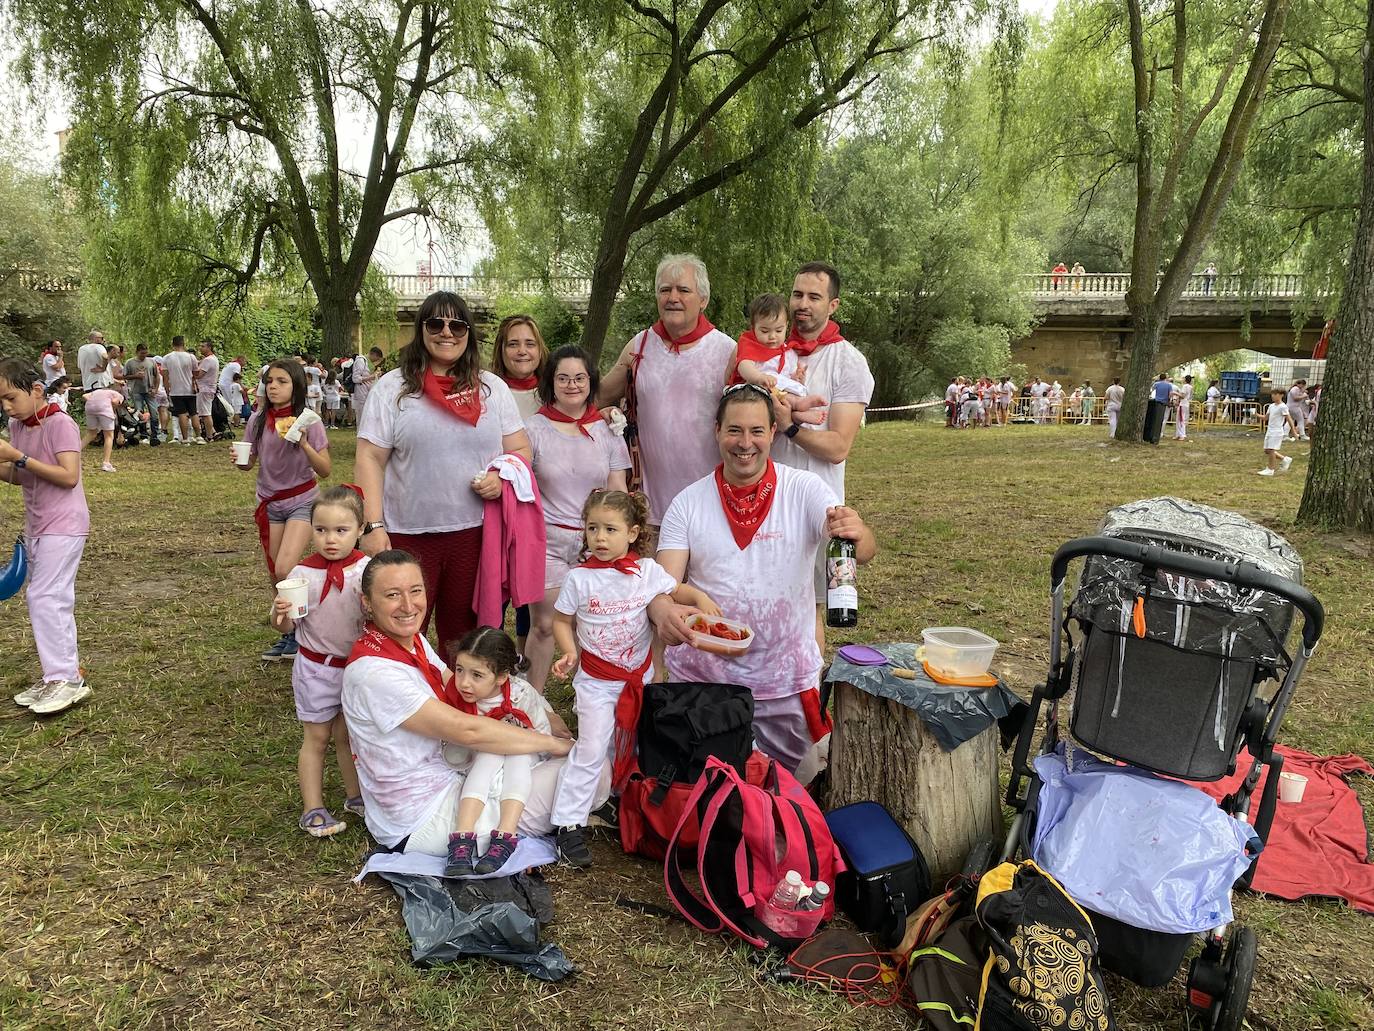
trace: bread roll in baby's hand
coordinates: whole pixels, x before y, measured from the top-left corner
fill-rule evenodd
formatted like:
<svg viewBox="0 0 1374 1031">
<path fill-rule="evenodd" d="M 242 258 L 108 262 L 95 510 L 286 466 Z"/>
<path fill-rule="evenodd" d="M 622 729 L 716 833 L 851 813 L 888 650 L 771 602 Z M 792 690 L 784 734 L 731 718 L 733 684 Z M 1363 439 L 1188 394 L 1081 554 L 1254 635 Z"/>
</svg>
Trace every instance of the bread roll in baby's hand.
<svg viewBox="0 0 1374 1031">
<path fill-rule="evenodd" d="M 277 419 L 275 423 L 276 432 L 282 437 L 285 438 L 288 432 L 295 423 L 297 419 L 295 415 Z"/>
</svg>

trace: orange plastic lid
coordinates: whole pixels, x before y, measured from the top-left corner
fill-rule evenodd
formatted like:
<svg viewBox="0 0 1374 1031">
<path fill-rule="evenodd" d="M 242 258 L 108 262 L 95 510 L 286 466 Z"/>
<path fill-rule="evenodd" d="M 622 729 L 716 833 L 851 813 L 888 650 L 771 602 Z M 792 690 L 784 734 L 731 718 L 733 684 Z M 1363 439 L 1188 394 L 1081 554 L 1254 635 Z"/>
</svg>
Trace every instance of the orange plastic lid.
<svg viewBox="0 0 1374 1031">
<path fill-rule="evenodd" d="M 982 687 L 992 687 L 998 684 L 998 678 L 990 673 L 986 673 L 969 677 L 953 677 L 935 670 L 928 662 L 922 662 L 923 668 L 926 675 L 932 680 L 939 684 L 955 686 Z"/>
</svg>

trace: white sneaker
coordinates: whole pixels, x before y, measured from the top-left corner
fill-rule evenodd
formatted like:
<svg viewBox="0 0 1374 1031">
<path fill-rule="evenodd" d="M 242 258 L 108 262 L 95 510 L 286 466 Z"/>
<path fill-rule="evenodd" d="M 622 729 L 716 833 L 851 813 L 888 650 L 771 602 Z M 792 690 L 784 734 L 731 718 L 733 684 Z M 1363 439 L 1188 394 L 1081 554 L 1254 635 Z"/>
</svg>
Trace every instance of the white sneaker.
<svg viewBox="0 0 1374 1031">
<path fill-rule="evenodd" d="M 1282 460 L 1281 464 L 1278 469 L 1278 472 L 1287 472 L 1293 461 L 1293 456 L 1285 456 Z"/>
<path fill-rule="evenodd" d="M 35 714 L 48 715 L 61 712 L 90 695 L 92 690 L 84 679 L 76 681 L 62 681 L 54 682 L 44 697 L 31 704 L 30 708 Z"/>
<path fill-rule="evenodd" d="M 1258 474 L 1262 476 L 1274 476 L 1275 474 L 1273 469 L 1266 468 L 1258 471 Z"/>
<path fill-rule="evenodd" d="M 118 472 L 116 468 L 112 463 L 104 462 L 101 467 L 102 471 L 110 473 Z"/>
<path fill-rule="evenodd" d="M 197 437 L 192 439 L 191 443 L 194 445 L 204 445 L 208 443 L 203 437 Z"/>
<path fill-rule="evenodd" d="M 39 680 L 13 696 L 14 702 L 20 706 L 27 707 L 42 698 L 49 686 L 47 682 Z"/>
</svg>

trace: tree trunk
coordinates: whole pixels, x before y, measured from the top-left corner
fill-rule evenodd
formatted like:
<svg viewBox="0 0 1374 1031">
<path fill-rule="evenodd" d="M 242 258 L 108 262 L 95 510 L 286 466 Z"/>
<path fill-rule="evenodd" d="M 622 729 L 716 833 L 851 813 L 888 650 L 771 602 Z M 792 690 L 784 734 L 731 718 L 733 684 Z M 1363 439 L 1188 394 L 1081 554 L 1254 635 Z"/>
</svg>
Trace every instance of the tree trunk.
<svg viewBox="0 0 1374 1031">
<path fill-rule="evenodd" d="M 1133 443 L 1142 443 L 1145 418 L 1151 385 L 1157 374 L 1158 353 L 1164 325 L 1153 309 L 1147 307 L 1144 311 L 1132 314 L 1133 338 L 1130 363 L 1124 386 L 1124 394 L 1115 440 Z"/>
<path fill-rule="evenodd" d="M 334 357 L 346 357 L 357 353 L 359 324 L 359 316 L 352 299 L 320 294 L 318 298 L 318 307 L 322 336 L 322 359 L 327 365 Z"/>
<path fill-rule="evenodd" d="M 914 710 L 889 699 L 876 697 L 843 682 L 835 685 L 835 721 L 830 758 L 831 806 L 872 799 L 883 804 L 919 845 L 937 887 L 951 874 L 959 873 L 971 848 L 982 840 L 995 840 L 1000 848 L 1003 829 L 998 773 L 999 730 L 995 723 L 977 737 L 945 753 Z"/>
<path fill-rule="evenodd" d="M 1364 67 L 1364 134 L 1362 195 L 1347 282 L 1328 359 L 1304 492 L 1298 514 L 1299 523 L 1374 532 L 1374 4 L 1368 5 Z"/>
<path fill-rule="evenodd" d="M 630 233 L 625 230 L 625 217 L 609 215 L 604 227 L 591 282 L 587 313 L 583 323 L 581 346 L 591 355 L 594 363 L 599 364 L 617 295 L 622 283 Z"/>
</svg>

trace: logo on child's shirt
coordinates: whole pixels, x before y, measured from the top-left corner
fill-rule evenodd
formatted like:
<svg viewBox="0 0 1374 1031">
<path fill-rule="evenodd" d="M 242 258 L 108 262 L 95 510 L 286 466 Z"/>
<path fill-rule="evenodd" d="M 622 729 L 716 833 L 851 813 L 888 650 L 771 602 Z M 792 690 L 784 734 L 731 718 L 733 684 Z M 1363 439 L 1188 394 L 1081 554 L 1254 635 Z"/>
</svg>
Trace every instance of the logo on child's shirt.
<svg viewBox="0 0 1374 1031">
<path fill-rule="evenodd" d="M 603 602 L 598 596 L 594 595 L 588 600 L 587 607 L 589 612 L 595 614 L 614 615 L 646 608 L 648 603 L 644 597 L 638 595 L 629 598 L 619 599 L 613 599 Z"/>
</svg>

